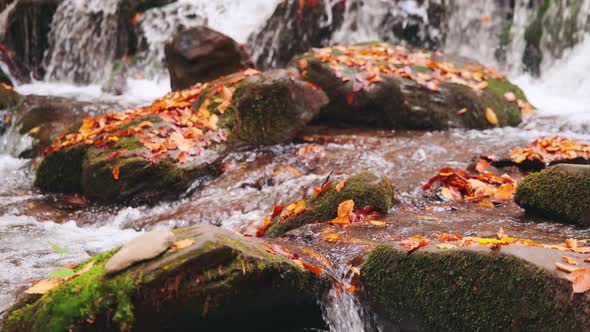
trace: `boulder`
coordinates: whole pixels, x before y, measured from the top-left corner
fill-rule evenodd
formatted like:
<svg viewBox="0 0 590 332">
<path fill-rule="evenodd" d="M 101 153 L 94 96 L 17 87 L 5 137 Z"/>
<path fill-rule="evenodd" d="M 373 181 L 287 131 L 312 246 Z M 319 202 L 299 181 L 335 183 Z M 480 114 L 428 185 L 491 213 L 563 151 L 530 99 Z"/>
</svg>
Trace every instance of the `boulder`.
<svg viewBox="0 0 590 332">
<path fill-rule="evenodd" d="M 284 69 L 260 74 L 253 69 L 245 72 L 234 74 L 206 84 L 199 84 L 187 90 L 172 92 L 157 100 L 150 106 L 94 118 L 86 118 L 79 130 L 59 137 L 45 152 L 46 156 L 38 168 L 35 186 L 46 192 L 81 193 L 89 200 L 106 203 L 150 204 L 167 199 L 174 199 L 188 188 L 193 181 L 202 176 L 216 176 L 220 171 L 219 164 L 228 153 L 239 147 L 250 145 L 276 144 L 290 140 L 319 112 L 319 108 L 328 101 L 322 92 L 291 76 Z"/>
<path fill-rule="evenodd" d="M 478 129 L 517 125 L 521 120 L 521 110 L 530 108 L 522 91 L 493 69 L 486 68 L 469 59 L 446 56 L 436 53 L 376 42 L 349 46 L 336 46 L 320 49 L 316 49 L 294 58 L 291 65 L 297 68 L 304 79 L 324 90 L 330 98 L 330 102 L 321 112 L 318 120 L 322 122 L 342 124 L 364 125 L 373 127 L 434 130 L 452 128 L 473 128 Z"/>
<path fill-rule="evenodd" d="M 170 74 L 172 90 L 185 89 L 195 84 L 211 81 L 225 75 L 228 75 L 253 66 L 243 48 L 231 38 L 221 33 L 204 26 L 197 26 L 178 32 L 170 42 L 165 45 L 166 60 Z"/>
<path fill-rule="evenodd" d="M 584 225 L 590 225 L 590 165 L 561 164 L 557 164 L 537 173 L 533 173 L 525 177 L 518 185 L 515 195 L 515 202 L 528 212 L 545 217 L 553 218 L 570 223 L 576 223 Z"/>
<path fill-rule="evenodd" d="M 367 206 L 373 207 L 375 211 L 383 214 L 387 214 L 394 204 L 394 190 L 390 182 L 384 177 L 378 177 L 372 173 L 364 172 L 351 177 L 347 179 L 343 187 L 339 190 L 336 189 L 337 183 L 332 184 L 324 191 L 320 193 L 316 193 L 305 200 L 305 210 L 300 213 L 296 212 L 292 215 L 284 219 L 280 216 L 276 216 L 266 232 L 266 237 L 278 237 L 291 230 L 307 224 L 332 220 L 338 216 L 338 207 L 341 202 L 348 200 L 353 200 L 355 204 L 356 209 L 361 209 Z"/>
<path fill-rule="evenodd" d="M 144 234 L 134 239 L 125 245 L 111 257 L 105 266 L 105 274 L 108 275 L 115 274 L 124 270 L 130 266 L 139 262 L 152 259 L 166 251 L 175 240 L 175 234 L 167 230 L 156 230 Z"/>
<path fill-rule="evenodd" d="M 251 35 L 248 42 L 252 49 L 252 54 L 258 68 L 269 68 L 284 67 L 295 55 L 303 53 L 313 47 L 321 47 L 329 44 L 333 33 L 343 24 L 345 8 L 344 2 L 321 0 L 313 1 L 308 3 L 295 0 L 287 0 L 279 3 L 272 15 L 260 29 Z"/>
<path fill-rule="evenodd" d="M 19 94 L 9 87 L 0 85 L 0 135 L 4 134 L 13 121 L 14 113 L 18 111 L 21 106 L 23 101 L 23 97 Z"/>
<path fill-rule="evenodd" d="M 408 254 L 398 242 L 376 246 L 361 267 L 361 282 L 364 292 L 363 296 L 380 315 L 393 322 L 412 322 L 417 330 L 428 331 L 454 330 L 459 331 L 488 330 L 587 331 L 590 324 L 590 293 L 572 294 L 572 283 L 563 278 L 566 274 L 556 269 L 554 263 L 562 260 L 564 251 L 535 247 L 512 245 L 495 250 L 478 245 L 442 250 L 430 246 Z M 578 267 L 587 268 L 590 264 L 583 263 Z"/>
<path fill-rule="evenodd" d="M 324 278 L 304 269 L 291 260 L 268 252 L 263 249 L 267 244 L 260 239 L 244 237 L 234 232 L 207 225 L 175 230 L 177 238 L 186 244 L 180 248 L 172 248 L 156 258 L 133 266 L 113 276 L 105 275 L 105 265 L 118 249 L 93 257 L 90 261 L 80 264 L 78 269 L 94 261 L 91 269 L 72 280 L 66 281 L 42 296 L 32 295 L 12 307 L 7 314 L 2 331 L 103 331 L 107 330 L 136 331 L 155 331 L 202 330 L 233 331 L 242 329 L 246 326 L 255 326 L 258 331 L 291 331 L 300 328 L 324 328 L 317 299 L 325 290 L 327 285 Z"/>
</svg>

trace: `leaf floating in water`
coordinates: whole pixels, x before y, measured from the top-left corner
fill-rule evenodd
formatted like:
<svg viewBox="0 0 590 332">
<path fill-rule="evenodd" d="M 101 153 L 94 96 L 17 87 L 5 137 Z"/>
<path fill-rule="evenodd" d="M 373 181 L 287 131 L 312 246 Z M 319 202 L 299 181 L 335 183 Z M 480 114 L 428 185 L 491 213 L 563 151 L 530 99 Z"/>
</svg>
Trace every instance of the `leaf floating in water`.
<svg viewBox="0 0 590 332">
<path fill-rule="evenodd" d="M 48 242 L 52 250 L 53 250 L 58 253 L 62 254 L 66 254 L 69 253 L 69 250 L 66 248 L 61 247 L 51 242 Z"/>
</svg>

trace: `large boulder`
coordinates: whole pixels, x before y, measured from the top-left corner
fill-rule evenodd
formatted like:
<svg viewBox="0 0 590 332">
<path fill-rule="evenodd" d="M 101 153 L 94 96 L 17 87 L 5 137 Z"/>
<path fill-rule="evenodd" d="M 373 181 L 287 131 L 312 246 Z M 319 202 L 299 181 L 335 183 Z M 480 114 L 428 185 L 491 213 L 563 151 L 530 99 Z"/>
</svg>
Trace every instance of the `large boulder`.
<svg viewBox="0 0 590 332">
<path fill-rule="evenodd" d="M 222 76 L 234 73 L 252 66 L 249 57 L 241 46 L 228 36 L 204 26 L 199 26 L 183 30 L 176 34 L 172 40 L 165 47 L 166 60 L 170 76 L 172 90 L 186 89 L 196 83 L 209 82 Z"/>
<path fill-rule="evenodd" d="M 196 85 L 190 89 L 171 93 L 157 100 L 150 106 L 94 118 L 86 118 L 78 131 L 62 135 L 45 151 L 46 156 L 38 168 L 35 185 L 45 192 L 81 193 L 93 201 L 137 204 L 152 203 L 165 199 L 176 198 L 189 187 L 192 182 L 203 175 L 214 176 L 220 172 L 219 165 L 224 157 L 235 148 L 247 145 L 274 144 L 290 140 L 316 115 L 327 100 L 325 94 L 281 70 L 268 72 L 261 74 L 254 70 L 248 70 L 209 83 Z"/>
<path fill-rule="evenodd" d="M 546 217 L 552 217 L 565 222 L 582 224 L 583 225 L 590 225 L 590 166 L 586 165 L 564 164 L 557 164 L 537 173 L 533 173 L 525 177 L 518 185 L 515 195 L 515 202 L 528 212 Z"/>
<path fill-rule="evenodd" d="M 305 204 L 300 208 L 296 208 L 291 215 L 282 214 L 274 216 L 271 224 L 265 234 L 268 237 L 278 237 L 291 230 L 302 226 L 308 224 L 319 222 L 329 221 L 337 217 L 339 204 L 350 199 L 358 210 L 371 206 L 371 210 L 383 214 L 387 214 L 394 204 L 394 189 L 386 177 L 378 177 L 371 173 L 363 172 L 349 178 L 344 182 L 342 182 L 343 186 L 339 188 L 338 183 L 334 183 L 304 200 Z"/>
<path fill-rule="evenodd" d="M 103 253 L 80 265 L 76 270 L 80 270 L 94 262 L 90 269 L 76 278 L 62 283 L 44 295 L 29 295 L 9 310 L 2 331 L 103 331 L 107 330 L 136 331 L 171 331 L 199 329 L 204 330 L 238 331 L 245 326 L 255 326 L 258 331 L 291 331 L 300 328 L 324 328 L 318 300 L 327 285 L 324 278 L 304 269 L 293 260 L 271 253 L 263 248 L 269 245 L 260 239 L 244 237 L 236 233 L 211 226 L 198 226 L 175 231 L 179 245 L 150 260 L 140 262 L 116 274 L 106 276 L 105 267 L 117 250 Z"/>
<path fill-rule="evenodd" d="M 521 110 L 530 108 L 522 91 L 493 69 L 484 67 L 469 59 L 446 56 L 421 50 L 415 50 L 386 43 L 369 43 L 351 46 L 336 46 L 320 49 L 316 49 L 294 58 L 291 65 L 297 67 L 304 79 L 324 90 L 330 98 L 330 103 L 320 113 L 319 122 L 362 124 L 375 127 L 414 129 L 481 128 L 515 125 L 521 122 Z"/>
<path fill-rule="evenodd" d="M 375 248 L 361 267 L 361 281 L 364 292 L 363 296 L 380 315 L 394 322 L 411 322 L 416 330 L 427 331 L 453 330 L 460 331 L 486 330 L 587 331 L 590 324 L 590 293 L 572 294 L 572 283 L 563 278 L 566 274 L 556 269 L 554 263 L 562 260 L 563 251 L 529 246 L 507 245 L 495 250 L 479 245 L 442 250 L 429 246 L 410 254 L 397 243 L 388 243 Z M 580 267 L 589 267 L 589 263 L 581 263 Z"/>
</svg>

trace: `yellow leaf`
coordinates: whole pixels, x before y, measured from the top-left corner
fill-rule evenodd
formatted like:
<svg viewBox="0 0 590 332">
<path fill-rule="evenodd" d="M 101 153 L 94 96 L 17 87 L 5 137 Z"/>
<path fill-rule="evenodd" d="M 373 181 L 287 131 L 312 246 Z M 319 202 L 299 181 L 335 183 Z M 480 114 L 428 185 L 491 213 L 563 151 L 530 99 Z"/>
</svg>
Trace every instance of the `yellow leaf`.
<svg viewBox="0 0 590 332">
<path fill-rule="evenodd" d="M 468 110 L 467 108 L 463 108 L 459 110 L 456 113 L 457 115 L 461 115 L 466 113 Z"/>
<path fill-rule="evenodd" d="M 337 211 L 338 217 L 347 217 L 348 219 L 348 214 L 354 210 L 354 201 L 352 200 L 347 200 L 340 203 Z"/>
<path fill-rule="evenodd" d="M 572 249 L 576 249 L 577 247 L 577 240 L 572 238 L 569 238 L 565 240 L 565 244 L 567 248 Z"/>
<path fill-rule="evenodd" d="M 570 273 L 575 271 L 579 269 L 578 268 L 568 265 L 563 264 L 558 262 L 556 262 L 555 265 L 557 268 L 558 269 L 565 272 L 570 272 Z"/>
<path fill-rule="evenodd" d="M 478 205 L 482 207 L 489 208 L 493 208 L 495 207 L 493 203 L 491 201 L 487 200 L 483 200 L 479 202 Z"/>
<path fill-rule="evenodd" d="M 40 128 L 41 127 L 36 127 L 32 128 L 29 132 L 29 134 L 35 134 L 39 132 Z"/>
<path fill-rule="evenodd" d="M 177 241 L 173 243 L 172 243 L 171 247 L 177 249 L 182 249 L 190 246 L 195 243 L 195 241 L 191 239 L 185 239 L 183 240 Z"/>
<path fill-rule="evenodd" d="M 62 278 L 50 278 L 48 279 L 42 280 L 37 283 L 25 291 L 26 294 L 45 294 L 58 285 L 64 281 Z"/>
<path fill-rule="evenodd" d="M 336 187 L 335 185 L 335 189 L 338 193 L 339 192 L 343 189 L 346 182 L 347 182 L 346 178 L 345 180 L 343 180 L 337 183 Z"/>
<path fill-rule="evenodd" d="M 567 263 L 571 265 L 577 265 L 578 263 L 574 258 L 567 256 L 562 256 L 562 259 Z"/>
<path fill-rule="evenodd" d="M 492 109 L 488 107 L 486 110 L 485 114 L 487 121 L 491 124 L 495 126 L 498 124 L 498 120 L 496 114 Z"/>
<path fill-rule="evenodd" d="M 387 224 L 383 221 L 375 220 L 370 220 L 369 223 L 376 226 L 383 226 Z"/>
<path fill-rule="evenodd" d="M 452 244 L 448 243 L 440 243 L 442 244 L 437 244 L 437 248 L 440 249 L 451 249 L 456 248 L 456 246 Z"/>
</svg>

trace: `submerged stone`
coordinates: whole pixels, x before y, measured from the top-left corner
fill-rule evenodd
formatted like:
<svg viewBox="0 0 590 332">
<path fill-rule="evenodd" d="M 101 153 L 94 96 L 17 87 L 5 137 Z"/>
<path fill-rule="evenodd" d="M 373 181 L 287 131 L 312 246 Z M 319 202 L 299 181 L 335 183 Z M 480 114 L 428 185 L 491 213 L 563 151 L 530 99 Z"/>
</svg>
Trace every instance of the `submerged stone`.
<svg viewBox="0 0 590 332">
<path fill-rule="evenodd" d="M 487 330 L 584 331 L 590 326 L 590 293 L 572 294 L 572 283 L 562 277 L 566 274 L 556 270 L 554 263 L 561 261 L 562 251 L 542 248 L 522 246 L 503 246 L 497 252 L 481 246 L 463 247 L 459 249 L 440 250 L 433 248 L 424 248 L 412 253 L 402 250 L 398 243 L 376 246 L 361 267 L 361 281 L 364 291 L 363 295 L 381 316 L 395 322 L 413 320 L 422 331 L 454 330 L 458 331 Z"/>
<path fill-rule="evenodd" d="M 30 297 L 12 307 L 9 311 L 2 331 L 103 331 L 107 330 L 136 331 L 156 330 L 169 331 L 200 329 L 205 330 L 236 331 L 251 326 L 263 331 L 288 331 L 300 328 L 324 328 L 317 299 L 325 290 L 326 285 L 323 279 L 304 269 L 289 259 L 269 253 L 262 249 L 265 244 L 264 240 L 244 237 L 234 232 L 207 225 L 175 230 L 178 240 L 190 239 L 195 242 L 186 248 L 170 250 L 154 259 L 137 264 L 114 276 L 106 276 L 105 264 L 116 250 L 99 255 L 91 259 L 95 264 L 89 271 L 72 280 L 65 282 L 41 297 Z"/>
<path fill-rule="evenodd" d="M 590 165 L 558 164 L 537 173 L 533 173 L 527 176 L 519 183 L 515 195 L 515 202 L 528 212 L 545 217 L 553 218 L 570 223 L 576 223 L 584 225 L 590 225 Z"/>
<path fill-rule="evenodd" d="M 337 183 L 333 184 L 322 193 L 312 195 L 305 200 L 305 210 L 300 213 L 297 213 L 284 219 L 278 218 L 271 224 L 266 233 L 267 237 L 278 237 L 291 230 L 311 223 L 328 221 L 337 217 L 338 208 L 339 204 L 347 200 L 353 200 L 356 208 L 361 209 L 367 206 L 373 207 L 375 211 L 384 214 L 388 213 L 394 203 L 394 189 L 386 177 L 379 177 L 371 173 L 364 172 L 348 178 L 343 187 L 339 190 L 336 189 Z"/>
<path fill-rule="evenodd" d="M 132 240 L 121 248 L 105 265 L 105 274 L 107 275 L 114 274 L 123 270 L 136 263 L 154 258 L 166 251 L 175 239 L 175 235 L 170 231 L 160 230 L 146 233 Z"/>
<path fill-rule="evenodd" d="M 497 71 L 484 67 L 469 59 L 447 56 L 439 53 L 407 48 L 386 43 L 376 42 L 349 46 L 334 46 L 310 51 L 293 59 L 291 65 L 297 68 L 304 79 L 324 90 L 330 98 L 330 103 L 322 109 L 318 121 L 328 123 L 387 128 L 422 129 L 472 128 L 477 129 L 518 125 L 521 120 L 521 112 L 531 111 L 522 91 Z"/>
</svg>

